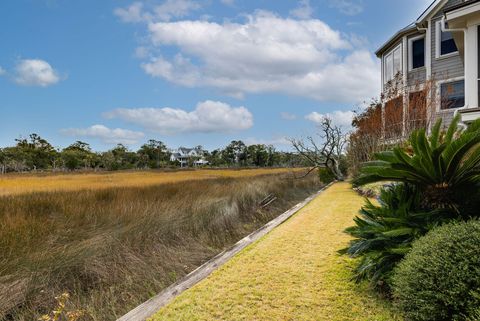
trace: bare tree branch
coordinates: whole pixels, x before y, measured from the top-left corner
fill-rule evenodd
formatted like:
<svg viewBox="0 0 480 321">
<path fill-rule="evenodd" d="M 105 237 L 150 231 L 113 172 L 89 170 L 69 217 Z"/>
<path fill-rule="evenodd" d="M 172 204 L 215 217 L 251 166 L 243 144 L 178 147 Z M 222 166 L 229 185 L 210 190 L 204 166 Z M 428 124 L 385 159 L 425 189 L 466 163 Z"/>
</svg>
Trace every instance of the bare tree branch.
<svg viewBox="0 0 480 321">
<path fill-rule="evenodd" d="M 333 173 L 337 180 L 344 180 L 344 176 L 339 167 L 340 159 L 344 153 L 347 142 L 347 135 L 344 134 L 341 128 L 333 124 L 331 120 L 327 117 L 324 117 L 318 127 L 319 131 L 316 136 L 320 139 L 317 141 L 311 136 L 307 136 L 306 139 L 290 139 L 290 141 L 295 150 L 309 162 L 312 167 L 306 175 L 319 168 L 328 168 Z"/>
</svg>

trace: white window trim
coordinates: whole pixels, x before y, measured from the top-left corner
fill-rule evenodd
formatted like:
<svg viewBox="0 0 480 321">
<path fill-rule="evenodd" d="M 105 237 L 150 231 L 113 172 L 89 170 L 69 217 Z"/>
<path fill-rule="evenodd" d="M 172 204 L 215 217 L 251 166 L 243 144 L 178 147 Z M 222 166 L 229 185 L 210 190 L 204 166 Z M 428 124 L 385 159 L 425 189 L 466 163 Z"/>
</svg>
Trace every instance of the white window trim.
<svg viewBox="0 0 480 321">
<path fill-rule="evenodd" d="M 435 26 L 436 24 L 436 35 L 435 40 L 436 54 L 436 59 L 440 59 L 447 58 L 453 56 L 455 56 L 459 54 L 458 50 L 454 52 L 442 55 L 441 54 L 441 32 L 442 34 L 441 27 L 441 19 L 440 21 L 436 21 Z"/>
<path fill-rule="evenodd" d="M 427 60 L 426 58 L 427 46 L 426 39 L 425 35 L 418 35 L 420 36 L 413 37 L 408 39 L 408 71 L 419 70 L 426 67 Z M 424 66 L 415 68 L 413 68 L 413 42 L 421 39 L 423 38 L 424 40 Z"/>
<path fill-rule="evenodd" d="M 441 85 L 447 83 L 454 82 L 462 80 L 465 82 L 465 77 L 461 76 L 461 77 L 450 78 L 448 79 L 437 81 L 437 92 L 436 94 L 438 103 L 436 104 L 437 106 L 436 111 L 439 113 L 447 113 L 450 111 L 465 108 L 466 104 L 466 94 L 465 97 L 465 105 L 460 107 L 454 108 L 442 109 L 441 106 L 441 98 L 442 100 L 441 93 Z M 464 88 L 466 88 L 466 84 L 464 82 Z"/>
<path fill-rule="evenodd" d="M 387 69 L 386 63 L 387 57 L 391 55 L 398 49 L 400 49 L 401 57 L 401 59 L 400 64 L 401 68 L 400 72 L 403 74 L 404 73 L 403 66 L 404 55 L 403 50 L 403 44 L 401 43 L 394 47 L 387 53 L 383 55 L 382 64 L 383 64 L 383 68 L 382 75 L 384 84 L 385 86 L 388 82 L 389 81 L 393 79 L 387 79 L 386 75 L 386 67 Z M 393 62 L 393 58 L 392 56 L 392 60 Z M 395 73 L 394 76 L 395 78 Z"/>
</svg>

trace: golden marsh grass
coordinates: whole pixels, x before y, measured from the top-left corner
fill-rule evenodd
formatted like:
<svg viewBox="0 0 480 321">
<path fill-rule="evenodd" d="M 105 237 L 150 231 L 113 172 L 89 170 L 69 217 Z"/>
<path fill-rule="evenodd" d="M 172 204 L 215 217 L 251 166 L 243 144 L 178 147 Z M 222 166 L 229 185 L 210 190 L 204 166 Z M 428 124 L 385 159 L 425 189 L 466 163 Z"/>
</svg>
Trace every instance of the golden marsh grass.
<svg viewBox="0 0 480 321">
<path fill-rule="evenodd" d="M 230 169 L 217 170 L 213 169 L 189 170 L 165 171 L 136 171 L 89 173 L 57 174 L 18 174 L 0 175 L 0 196 L 33 192 L 58 191 L 72 191 L 84 189 L 105 189 L 119 187 L 142 187 L 168 183 L 217 178 L 230 178 L 251 177 L 260 175 L 290 173 L 293 169 L 283 168 L 245 169 L 240 170 Z"/>
<path fill-rule="evenodd" d="M 38 186 L 39 190 L 28 193 L 11 193 L 0 197 L 0 320 L 29 321 L 36 320 L 56 307 L 55 297 L 65 292 L 70 294 L 70 311 L 82 311 L 82 320 L 108 321 L 114 320 L 158 292 L 241 238 L 280 214 L 318 189 L 320 184 L 315 174 L 303 180 L 292 179 L 290 174 L 279 171 L 211 171 L 216 178 L 207 178 L 204 171 L 180 173 L 204 178 L 155 184 L 150 182 L 144 186 L 105 187 L 89 177 L 105 180 L 110 174 L 86 175 L 82 183 L 88 182 L 96 186 L 88 189 L 80 184 L 78 176 L 73 177 L 57 175 L 43 177 L 27 176 L 18 178 L 37 182 L 44 178 L 54 182 L 71 180 L 73 186 L 61 191 L 58 185 Z M 127 173 L 114 173 L 118 183 L 121 176 L 127 184 L 140 184 L 143 173 Z M 270 193 L 278 199 L 266 207 L 259 206 Z M 129 177 L 135 178 L 136 182 L 128 181 Z"/>
</svg>

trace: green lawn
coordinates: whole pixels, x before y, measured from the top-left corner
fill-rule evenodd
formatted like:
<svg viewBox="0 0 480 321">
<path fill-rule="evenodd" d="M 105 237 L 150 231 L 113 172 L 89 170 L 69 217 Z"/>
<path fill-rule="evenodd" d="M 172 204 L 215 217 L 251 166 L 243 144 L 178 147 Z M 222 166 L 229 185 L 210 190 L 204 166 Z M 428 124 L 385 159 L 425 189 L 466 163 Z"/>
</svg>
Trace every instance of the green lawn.
<svg viewBox="0 0 480 321">
<path fill-rule="evenodd" d="M 352 219 L 363 203 L 363 199 L 355 194 L 347 183 L 338 183 L 323 193 L 292 218 L 259 241 L 250 246 L 205 280 L 183 293 L 155 315 L 152 320 L 317 320 L 401 320 L 393 313 L 389 304 L 377 298 L 365 285 L 359 286 L 350 281 L 353 262 L 348 258 L 339 256 L 336 252 L 347 244 L 349 237 L 341 231 L 352 224 Z"/>
</svg>

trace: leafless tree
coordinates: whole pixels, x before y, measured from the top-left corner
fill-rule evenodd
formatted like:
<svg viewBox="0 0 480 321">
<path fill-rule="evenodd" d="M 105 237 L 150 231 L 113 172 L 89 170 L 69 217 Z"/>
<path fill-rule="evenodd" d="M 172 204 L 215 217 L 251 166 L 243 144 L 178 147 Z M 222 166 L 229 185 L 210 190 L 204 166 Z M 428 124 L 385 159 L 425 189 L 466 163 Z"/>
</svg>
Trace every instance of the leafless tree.
<svg viewBox="0 0 480 321">
<path fill-rule="evenodd" d="M 318 127 L 318 133 L 314 136 L 309 136 L 304 139 L 291 139 L 290 141 L 295 150 L 309 162 L 312 167 L 306 175 L 319 168 L 327 168 L 332 172 L 336 179 L 340 181 L 344 180 L 344 176 L 340 169 L 340 159 L 344 153 L 347 142 L 347 135 L 343 132 L 342 128 L 333 124 L 331 119 L 327 117 L 324 117 Z"/>
</svg>

